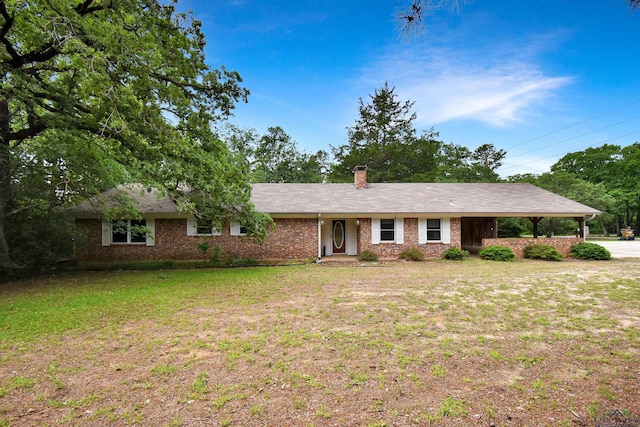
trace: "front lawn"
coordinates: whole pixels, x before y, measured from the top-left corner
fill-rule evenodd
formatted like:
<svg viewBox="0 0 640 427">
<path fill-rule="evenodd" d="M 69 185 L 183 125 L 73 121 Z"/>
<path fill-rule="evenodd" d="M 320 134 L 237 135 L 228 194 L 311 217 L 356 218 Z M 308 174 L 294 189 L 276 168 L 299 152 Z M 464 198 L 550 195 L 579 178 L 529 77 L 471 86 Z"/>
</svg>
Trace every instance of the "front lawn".
<svg viewBox="0 0 640 427">
<path fill-rule="evenodd" d="M 338 266 L 318 265 L 224 269 L 86 273 L 68 274 L 0 286 L 0 425 L 102 425 L 355 426 L 594 426 L 593 418 L 615 408 L 640 417 L 640 263 L 633 259 L 598 262 L 569 261 L 557 263 L 526 260 L 502 263 L 472 259 L 462 262 L 444 261 Z"/>
</svg>

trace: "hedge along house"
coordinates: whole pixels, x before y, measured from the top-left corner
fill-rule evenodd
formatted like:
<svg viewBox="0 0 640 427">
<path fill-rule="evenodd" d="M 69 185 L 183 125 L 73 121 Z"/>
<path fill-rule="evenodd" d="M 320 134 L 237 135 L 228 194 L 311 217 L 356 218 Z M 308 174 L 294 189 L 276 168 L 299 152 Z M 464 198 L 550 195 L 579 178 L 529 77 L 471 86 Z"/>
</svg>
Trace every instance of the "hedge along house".
<svg viewBox="0 0 640 427">
<path fill-rule="evenodd" d="M 115 222 L 104 219 L 98 204 L 91 200 L 82 203 L 74 209 L 79 236 L 75 257 L 81 260 L 115 261 L 120 260 L 179 260 L 202 259 L 203 255 L 197 246 L 204 241 L 238 258 L 251 258 L 259 260 L 319 259 L 340 256 L 355 256 L 365 250 L 371 250 L 383 258 L 395 258 L 407 248 L 420 248 L 427 257 L 440 257 L 447 248 L 457 247 L 476 252 L 486 246 L 497 244 L 511 247 L 518 256 L 522 256 L 522 249 L 537 239 L 497 239 L 497 218 L 502 217 L 526 217 L 533 222 L 536 237 L 538 221 L 544 217 L 566 217 L 576 219 L 579 238 L 545 238 L 543 243 L 555 245 L 564 256 L 568 255 L 572 245 L 584 241 L 584 217 L 592 217 L 602 212 L 529 184 L 494 183 L 488 184 L 417 183 L 367 183 L 366 167 L 355 167 L 354 184 L 300 184 L 270 183 L 254 184 L 251 198 L 257 210 L 269 214 L 276 224 L 261 246 L 247 236 L 242 224 L 232 223 L 218 230 L 192 216 L 180 213 L 171 198 L 161 198 L 136 186 L 120 189 L 136 202 L 141 219 L 123 218 Z M 107 203 L 119 193 L 112 189 L 103 198 Z M 135 233 L 140 227 L 144 227 L 146 233 Z"/>
</svg>

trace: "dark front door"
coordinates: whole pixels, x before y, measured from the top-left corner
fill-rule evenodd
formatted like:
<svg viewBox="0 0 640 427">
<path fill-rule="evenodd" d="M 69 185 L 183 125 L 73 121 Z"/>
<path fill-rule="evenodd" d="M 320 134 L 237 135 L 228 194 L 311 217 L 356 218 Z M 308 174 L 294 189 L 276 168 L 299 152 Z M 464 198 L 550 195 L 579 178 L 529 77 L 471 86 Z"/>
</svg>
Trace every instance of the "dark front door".
<svg viewBox="0 0 640 427">
<path fill-rule="evenodd" d="M 342 254 L 346 253 L 346 227 L 345 229 L 346 221 L 344 220 L 332 220 L 332 230 L 333 252 L 335 254 Z"/>
</svg>

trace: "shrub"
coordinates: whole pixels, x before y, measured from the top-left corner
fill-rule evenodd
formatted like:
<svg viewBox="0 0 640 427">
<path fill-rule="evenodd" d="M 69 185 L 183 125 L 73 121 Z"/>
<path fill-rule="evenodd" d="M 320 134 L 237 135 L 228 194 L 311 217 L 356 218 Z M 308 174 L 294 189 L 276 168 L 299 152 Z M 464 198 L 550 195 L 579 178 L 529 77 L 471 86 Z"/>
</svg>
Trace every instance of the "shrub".
<svg viewBox="0 0 640 427">
<path fill-rule="evenodd" d="M 404 250 L 399 256 L 400 259 L 408 261 L 423 261 L 425 258 L 424 252 L 421 249 L 417 248 L 411 248 Z"/>
<path fill-rule="evenodd" d="M 607 260 L 611 259 L 611 254 L 607 249 L 600 245 L 592 243 L 585 242 L 572 246 L 571 251 L 572 256 L 579 259 L 588 260 Z"/>
<path fill-rule="evenodd" d="M 555 247 L 550 245 L 544 244 L 531 244 L 524 248 L 524 258 L 558 261 L 562 259 L 562 255 L 559 253 Z"/>
<path fill-rule="evenodd" d="M 480 251 L 479 254 L 483 259 L 497 261 L 510 261 L 514 259 L 515 255 L 511 249 L 507 247 L 501 246 L 488 246 Z"/>
<path fill-rule="evenodd" d="M 378 255 L 374 252 L 370 250 L 364 250 L 357 256 L 358 260 L 362 262 L 368 261 L 372 262 L 373 261 L 377 261 L 378 259 Z"/>
<path fill-rule="evenodd" d="M 213 266 L 221 267 L 233 265 L 234 261 L 234 257 L 230 254 L 225 251 L 220 245 L 216 245 L 213 249 L 211 254 L 210 261 Z"/>
<path fill-rule="evenodd" d="M 443 253 L 443 258 L 449 260 L 463 260 L 464 258 L 469 256 L 469 252 L 456 247 L 452 247 L 448 249 Z"/>
</svg>

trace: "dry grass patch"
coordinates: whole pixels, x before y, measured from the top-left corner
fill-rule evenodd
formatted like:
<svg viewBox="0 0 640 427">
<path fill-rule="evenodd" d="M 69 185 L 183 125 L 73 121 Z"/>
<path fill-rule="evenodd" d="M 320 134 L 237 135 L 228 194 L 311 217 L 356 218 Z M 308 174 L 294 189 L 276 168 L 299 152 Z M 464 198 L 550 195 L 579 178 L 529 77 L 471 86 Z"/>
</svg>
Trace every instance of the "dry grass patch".
<svg viewBox="0 0 640 427">
<path fill-rule="evenodd" d="M 640 313 L 640 267 L 637 260 L 551 263 L 519 260 L 505 265 L 473 259 L 462 262 L 433 261 L 361 267 L 313 265 L 290 267 L 190 271 L 101 273 L 69 275 L 14 284 L 0 290 L 0 425 L 68 424 L 85 425 L 211 425 L 470 426 L 512 425 L 588 426 L 607 409 L 623 409 L 640 417 Z"/>
</svg>

